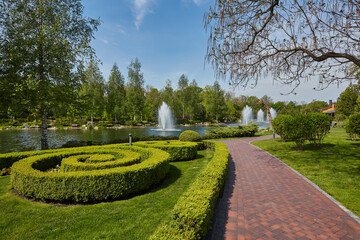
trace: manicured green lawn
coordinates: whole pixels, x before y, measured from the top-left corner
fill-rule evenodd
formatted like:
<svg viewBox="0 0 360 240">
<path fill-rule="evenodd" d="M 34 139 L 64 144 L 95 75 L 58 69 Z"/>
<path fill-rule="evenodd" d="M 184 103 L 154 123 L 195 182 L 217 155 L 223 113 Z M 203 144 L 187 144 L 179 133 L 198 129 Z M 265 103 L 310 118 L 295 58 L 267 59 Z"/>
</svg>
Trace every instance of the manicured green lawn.
<svg viewBox="0 0 360 240">
<path fill-rule="evenodd" d="M 125 200 L 89 205 L 54 206 L 54 205 L 37 202 L 33 202 L 21 198 L 15 195 L 9 187 L 10 177 L 0 177 L 0 239 L 127 239 L 131 240 L 138 239 L 146 239 L 154 232 L 161 221 L 169 217 L 170 212 L 180 196 L 196 178 L 197 174 L 205 167 L 213 155 L 212 151 L 200 151 L 197 160 L 181 162 L 172 162 L 169 176 L 162 185 L 145 194 Z"/>
<path fill-rule="evenodd" d="M 355 214 L 360 217 L 360 141 L 351 141 L 343 129 L 338 129 L 334 128 L 326 138 L 321 149 L 310 144 L 306 145 L 303 151 L 298 151 L 294 149 L 295 143 L 285 143 L 278 139 L 271 139 L 253 142 L 253 144 L 267 151 L 280 159 L 306 177 L 332 196 Z"/>
</svg>

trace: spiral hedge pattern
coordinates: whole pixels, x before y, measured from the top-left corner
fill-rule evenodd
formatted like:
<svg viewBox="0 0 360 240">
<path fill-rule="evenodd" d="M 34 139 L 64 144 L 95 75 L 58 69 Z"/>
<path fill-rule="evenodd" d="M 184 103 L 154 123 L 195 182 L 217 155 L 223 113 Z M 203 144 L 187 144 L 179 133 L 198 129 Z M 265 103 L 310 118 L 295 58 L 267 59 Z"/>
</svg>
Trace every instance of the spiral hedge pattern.
<svg viewBox="0 0 360 240">
<path fill-rule="evenodd" d="M 169 154 L 159 149 L 149 148 L 145 148 L 134 146 L 129 147 L 121 144 L 96 147 L 87 147 L 68 149 L 64 149 L 53 151 L 44 151 L 25 158 L 13 164 L 11 176 L 11 185 L 17 192 L 27 197 L 48 201 L 63 202 L 98 202 L 124 198 L 148 189 L 155 184 L 161 181 L 166 175 L 169 169 Z M 60 165 L 59 172 L 48 172 L 47 170 L 55 167 L 56 165 Z"/>
<path fill-rule="evenodd" d="M 170 155 L 170 161 L 178 161 L 191 160 L 195 159 L 197 155 L 198 145 L 200 143 L 190 142 L 184 142 L 177 140 L 169 140 L 167 141 L 145 141 L 135 142 L 134 145 L 148 148 L 148 147 L 161 149 L 169 153 Z"/>
</svg>

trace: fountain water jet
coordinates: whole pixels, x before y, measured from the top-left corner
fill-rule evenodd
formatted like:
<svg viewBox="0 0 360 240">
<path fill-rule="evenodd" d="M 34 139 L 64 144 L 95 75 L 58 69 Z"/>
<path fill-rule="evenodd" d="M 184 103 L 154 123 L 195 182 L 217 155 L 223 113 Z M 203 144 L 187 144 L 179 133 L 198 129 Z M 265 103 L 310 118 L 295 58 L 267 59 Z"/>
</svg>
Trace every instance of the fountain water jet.
<svg viewBox="0 0 360 240">
<path fill-rule="evenodd" d="M 273 119 L 277 117 L 277 113 L 275 109 L 271 108 L 270 109 L 270 110 L 272 118 Z"/>
<path fill-rule="evenodd" d="M 246 105 L 242 111 L 242 119 L 241 121 L 243 125 L 248 125 L 253 119 L 253 112 L 252 108 Z"/>
<path fill-rule="evenodd" d="M 264 112 L 261 108 L 257 113 L 257 122 L 264 122 Z"/>
<path fill-rule="evenodd" d="M 174 126 L 174 121 L 173 119 L 171 110 L 169 106 L 168 106 L 164 101 L 158 111 L 158 117 L 159 127 L 158 129 L 154 129 L 152 130 L 163 131 L 180 131 L 179 129 L 175 129 Z"/>
<path fill-rule="evenodd" d="M 271 108 L 270 107 L 270 111 L 272 118 L 273 119 L 277 117 L 277 113 L 275 109 Z M 266 121 L 269 122 L 269 118 L 267 115 Z"/>
</svg>

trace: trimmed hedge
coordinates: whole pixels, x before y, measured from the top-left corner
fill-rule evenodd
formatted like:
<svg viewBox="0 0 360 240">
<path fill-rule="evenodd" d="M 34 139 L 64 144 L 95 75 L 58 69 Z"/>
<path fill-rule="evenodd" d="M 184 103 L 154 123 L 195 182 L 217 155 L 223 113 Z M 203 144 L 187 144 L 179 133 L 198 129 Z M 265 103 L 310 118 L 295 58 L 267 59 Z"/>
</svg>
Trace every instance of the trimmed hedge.
<svg viewBox="0 0 360 240">
<path fill-rule="evenodd" d="M 33 155 L 15 163 L 12 168 L 11 179 L 11 185 L 16 191 L 25 196 L 46 201 L 63 202 L 98 202 L 124 198 L 148 189 L 155 184 L 161 181 L 166 175 L 169 169 L 169 154 L 159 149 L 135 147 L 131 147 L 123 145 L 108 145 L 99 147 L 87 147 L 70 149 L 39 155 Z M 68 166 L 60 168 L 60 172 L 44 172 L 48 169 L 61 164 L 62 160 L 66 162 Z M 94 163 L 95 159 L 100 156 L 98 163 Z M 92 160 L 86 163 L 87 158 Z M 107 169 L 103 169 L 106 165 Z"/>
<path fill-rule="evenodd" d="M 180 161 L 191 160 L 195 159 L 197 155 L 198 143 L 192 142 L 184 142 L 177 140 L 170 140 L 168 141 L 154 141 L 138 142 L 132 143 L 136 146 L 147 147 L 157 148 L 165 151 L 169 153 L 170 155 L 170 161 Z"/>
<path fill-rule="evenodd" d="M 190 130 L 185 130 L 187 131 L 182 132 L 179 137 L 179 140 L 181 141 L 196 142 L 200 142 L 201 140 L 201 138 L 200 134 L 194 131 Z"/>
<path fill-rule="evenodd" d="M 7 168 L 11 167 L 14 163 L 20 160 L 30 156 L 38 155 L 47 153 L 51 153 L 59 151 L 62 151 L 62 149 L 53 149 L 51 150 L 32 151 L 20 152 L 16 152 L 0 154 L 0 169 Z"/>
<path fill-rule="evenodd" d="M 92 152 L 88 151 L 83 155 L 77 155 L 71 156 L 67 158 L 62 159 L 60 171 L 64 172 L 75 171 L 89 171 L 91 170 L 104 169 L 132 165 L 138 163 L 140 163 L 141 159 L 141 154 L 136 152 L 123 150 L 120 155 L 118 152 L 109 152 L 109 150 L 95 150 Z"/>
<path fill-rule="evenodd" d="M 221 190 L 224 185 L 227 176 L 228 168 L 228 161 L 229 153 L 225 143 L 205 141 L 205 144 L 211 149 L 215 150 L 214 156 L 203 171 L 199 175 L 193 184 L 189 188 L 180 198 L 172 211 L 171 219 L 160 226 L 150 238 L 151 240 L 168 239 L 201 239 L 207 232 L 211 224 L 211 220 L 216 202 Z"/>
</svg>

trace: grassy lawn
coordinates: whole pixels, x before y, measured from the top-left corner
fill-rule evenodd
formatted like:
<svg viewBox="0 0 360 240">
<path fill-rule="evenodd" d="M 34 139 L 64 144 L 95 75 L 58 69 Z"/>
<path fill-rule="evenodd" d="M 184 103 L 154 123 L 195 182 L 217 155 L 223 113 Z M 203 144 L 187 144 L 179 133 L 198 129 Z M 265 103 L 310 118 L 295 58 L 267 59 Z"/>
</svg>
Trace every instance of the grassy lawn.
<svg viewBox="0 0 360 240">
<path fill-rule="evenodd" d="M 168 217 L 171 210 L 181 195 L 196 178 L 197 174 L 205 167 L 213 155 L 212 151 L 200 151 L 197 160 L 181 162 L 172 162 L 171 164 L 169 177 L 164 181 L 162 185 L 145 194 L 125 200 L 89 205 L 58 206 L 37 202 L 33 202 L 21 198 L 15 195 L 9 187 L 10 177 L 0 177 L 0 227 L 1 239 L 132 239 L 147 239 L 156 229 L 161 222 Z"/>
<path fill-rule="evenodd" d="M 360 141 L 352 142 L 343 129 L 332 129 L 330 133 L 326 138 L 322 147 L 318 148 L 313 145 L 309 144 L 305 146 L 303 151 L 297 151 L 294 149 L 295 143 L 285 143 L 278 139 L 272 139 L 253 142 L 253 144 L 267 151 L 277 157 L 290 166 L 302 174 L 340 202 L 358 216 L 360 216 Z"/>
</svg>

